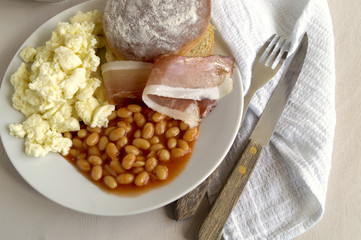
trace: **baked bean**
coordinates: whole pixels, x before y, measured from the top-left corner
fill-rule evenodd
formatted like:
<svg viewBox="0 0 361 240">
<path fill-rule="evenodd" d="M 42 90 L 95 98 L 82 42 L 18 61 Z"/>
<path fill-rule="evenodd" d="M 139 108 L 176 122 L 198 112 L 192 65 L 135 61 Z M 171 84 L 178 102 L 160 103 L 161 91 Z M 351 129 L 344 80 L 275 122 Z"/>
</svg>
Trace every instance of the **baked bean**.
<svg viewBox="0 0 361 240">
<path fill-rule="evenodd" d="M 77 159 L 84 159 L 88 156 L 87 155 L 86 153 L 82 153 L 78 155 L 77 154 Z"/>
<path fill-rule="evenodd" d="M 147 154 L 146 158 L 155 157 L 156 157 L 156 151 L 151 151 Z"/>
<path fill-rule="evenodd" d="M 143 127 L 144 123 L 145 125 L 146 120 L 142 113 L 138 112 L 134 114 L 134 120 L 137 126 L 139 127 Z"/>
<path fill-rule="evenodd" d="M 158 163 L 157 159 L 153 157 L 151 157 L 147 159 L 145 163 L 145 170 L 149 172 L 152 172 L 154 170 Z"/>
<path fill-rule="evenodd" d="M 87 133 L 88 133 L 86 129 L 81 129 L 77 132 L 77 136 L 80 138 L 82 138 L 86 137 Z"/>
<path fill-rule="evenodd" d="M 166 116 L 158 112 L 155 112 L 152 116 L 152 120 L 155 122 L 159 122 L 163 120 L 164 120 L 164 119 Z"/>
<path fill-rule="evenodd" d="M 99 139 L 100 138 L 98 133 L 96 132 L 91 133 L 89 136 L 88 136 L 86 140 L 86 144 L 89 146 L 94 146 L 98 143 Z"/>
<path fill-rule="evenodd" d="M 169 128 L 173 127 L 172 123 L 171 122 L 167 122 L 167 123 L 166 127 Z"/>
<path fill-rule="evenodd" d="M 133 165 L 133 167 L 137 167 L 135 168 L 140 167 L 141 167 L 145 166 L 145 162 L 143 161 L 135 161 Z"/>
<path fill-rule="evenodd" d="M 115 160 L 116 160 L 119 154 L 119 151 L 114 143 L 108 143 L 106 147 L 106 153 L 110 159 Z"/>
<path fill-rule="evenodd" d="M 97 146 L 91 146 L 93 147 L 89 147 L 88 150 L 88 155 L 95 155 L 100 156 L 101 154 L 101 153 Z"/>
<path fill-rule="evenodd" d="M 95 132 L 99 134 L 100 132 L 101 134 L 101 128 L 97 127 L 93 128 L 88 126 L 87 129 L 88 132 L 94 133 Z"/>
<path fill-rule="evenodd" d="M 106 129 L 104 133 L 106 136 L 109 136 L 112 131 L 116 129 L 116 127 L 110 127 Z"/>
<path fill-rule="evenodd" d="M 63 135 L 65 138 L 72 139 L 72 134 L 69 132 L 65 132 Z"/>
<path fill-rule="evenodd" d="M 81 160 L 77 160 L 77 164 L 78 168 L 82 171 L 86 171 L 85 172 L 89 171 L 91 167 L 90 166 L 89 162 L 88 161 L 84 159 L 79 159 Z"/>
<path fill-rule="evenodd" d="M 123 158 L 122 163 L 123 168 L 128 170 L 132 168 L 135 161 L 136 157 L 134 153 L 129 153 Z"/>
<path fill-rule="evenodd" d="M 148 122 L 147 124 L 146 122 L 142 130 L 142 137 L 145 139 L 150 139 L 154 134 L 154 128 L 153 124 Z"/>
<path fill-rule="evenodd" d="M 93 155 L 89 156 L 88 159 L 89 163 L 91 163 L 93 165 L 101 165 L 103 161 L 101 157 Z"/>
<path fill-rule="evenodd" d="M 188 142 L 195 140 L 198 136 L 198 129 L 196 126 L 195 128 L 191 128 L 187 129 L 183 136 L 183 139 Z"/>
<path fill-rule="evenodd" d="M 189 150 L 189 146 L 187 142 L 186 141 L 182 139 L 178 139 L 177 142 L 178 146 L 184 150 L 184 151 L 188 151 Z"/>
<path fill-rule="evenodd" d="M 128 138 L 125 136 L 121 138 L 116 142 L 116 144 L 119 149 L 125 146 L 128 142 Z"/>
<path fill-rule="evenodd" d="M 162 161 L 164 161 L 165 162 L 170 160 L 170 155 L 169 151 L 165 149 L 160 149 L 162 150 L 157 151 L 157 155 L 159 160 Z"/>
<path fill-rule="evenodd" d="M 98 147 L 100 151 L 104 151 L 106 147 L 109 142 L 108 138 L 106 137 L 108 136 L 103 136 L 99 139 L 98 146 Z"/>
<path fill-rule="evenodd" d="M 132 116 L 129 117 L 123 120 L 129 123 L 133 123 L 134 120 Z"/>
<path fill-rule="evenodd" d="M 134 167 L 133 169 L 132 167 L 132 172 L 133 174 L 137 174 L 144 171 L 144 168 L 142 167 Z"/>
<path fill-rule="evenodd" d="M 171 156 L 174 158 L 178 158 L 183 156 L 183 154 L 184 156 L 186 152 L 181 148 L 175 148 L 171 149 Z"/>
<path fill-rule="evenodd" d="M 135 185 L 139 187 L 147 185 L 148 182 L 150 177 L 149 176 L 148 172 L 144 171 L 140 173 L 136 176 L 134 181 Z"/>
<path fill-rule="evenodd" d="M 112 111 L 112 112 L 107 118 L 109 121 L 114 120 L 117 116 L 117 115 L 116 111 Z"/>
<path fill-rule="evenodd" d="M 139 138 L 135 139 L 134 139 L 132 143 L 134 146 L 140 149 L 146 150 L 149 149 L 150 145 L 149 141 L 145 139 Z"/>
<path fill-rule="evenodd" d="M 114 177 L 112 176 L 105 176 L 103 182 L 104 180 L 105 185 L 112 189 L 116 188 L 118 184 L 117 183 Z"/>
<path fill-rule="evenodd" d="M 103 170 L 101 166 L 97 165 L 98 166 L 94 166 L 92 169 L 91 174 L 91 178 L 96 181 L 98 181 L 102 176 Z"/>
<path fill-rule="evenodd" d="M 86 150 L 86 148 L 87 150 L 89 146 L 87 145 L 86 141 L 83 141 L 83 145 L 82 148 Z"/>
<path fill-rule="evenodd" d="M 139 105 L 135 104 L 129 104 L 127 107 L 128 110 L 134 113 L 142 112 L 141 111 L 142 109 Z"/>
<path fill-rule="evenodd" d="M 127 118 L 131 116 L 132 114 L 132 112 L 128 110 L 129 109 L 122 107 L 124 108 L 119 108 L 117 111 L 117 116 L 121 118 Z"/>
<path fill-rule="evenodd" d="M 110 132 L 109 136 L 109 140 L 112 141 L 116 141 L 120 139 L 120 138 L 125 136 L 125 129 L 120 127 L 121 128 L 117 128 L 115 129 L 111 132 Z"/>
<path fill-rule="evenodd" d="M 180 133 L 180 129 L 177 127 L 172 127 L 168 129 L 165 133 L 165 137 L 168 138 L 174 137 L 178 135 Z"/>
<path fill-rule="evenodd" d="M 116 181 L 120 184 L 129 184 L 133 182 L 134 178 L 134 174 L 128 173 L 121 173 L 123 174 L 119 174 L 116 178 Z"/>
<path fill-rule="evenodd" d="M 183 121 L 182 120 L 179 124 L 179 128 L 183 131 L 187 130 L 189 126 L 188 124 Z"/>
<path fill-rule="evenodd" d="M 167 145 L 169 149 L 175 148 L 177 143 L 177 140 L 174 138 L 169 138 L 167 142 Z"/>
<path fill-rule="evenodd" d="M 163 144 L 159 143 L 155 144 L 150 147 L 150 151 L 157 151 L 164 148 Z"/>
<path fill-rule="evenodd" d="M 133 136 L 135 137 L 133 138 L 140 138 L 141 136 L 141 130 L 139 129 L 137 130 L 136 130 Z"/>
<path fill-rule="evenodd" d="M 69 151 L 69 155 L 73 156 L 71 157 L 76 157 L 79 153 L 80 151 L 77 149 L 70 149 Z"/>
<path fill-rule="evenodd" d="M 158 179 L 163 180 L 167 179 L 168 175 L 168 168 L 166 166 L 162 165 L 158 165 L 157 167 L 156 165 L 155 172 L 155 173 L 158 178 Z"/>
<path fill-rule="evenodd" d="M 104 174 L 102 175 L 113 175 L 111 176 L 115 177 L 119 174 L 108 164 L 107 164 L 105 165 L 104 166 Z"/>
<path fill-rule="evenodd" d="M 110 167 L 116 171 L 118 173 L 123 173 L 125 172 L 124 168 L 123 168 L 121 163 L 117 160 L 112 160 L 109 165 L 110 165 Z"/>
<path fill-rule="evenodd" d="M 117 126 L 120 127 L 124 128 L 126 132 L 132 131 L 131 130 L 132 128 L 129 122 L 123 121 L 119 121 L 118 123 L 117 121 Z"/>
<path fill-rule="evenodd" d="M 134 155 L 138 155 L 140 154 L 140 150 L 136 147 L 132 145 L 128 145 L 124 147 L 125 151 L 125 152 L 129 154 L 129 153 L 133 153 Z"/>
<path fill-rule="evenodd" d="M 167 122 L 163 120 L 164 121 L 157 122 L 155 126 L 155 134 L 157 135 L 161 135 L 165 132 L 166 128 Z"/>
<path fill-rule="evenodd" d="M 159 143 L 160 140 L 159 139 L 157 136 L 154 136 L 149 139 L 150 144 L 155 145 L 153 144 Z"/>
<path fill-rule="evenodd" d="M 73 145 L 74 147 L 78 149 L 82 149 L 83 147 L 83 142 L 78 138 L 74 138 L 72 139 Z"/>
</svg>

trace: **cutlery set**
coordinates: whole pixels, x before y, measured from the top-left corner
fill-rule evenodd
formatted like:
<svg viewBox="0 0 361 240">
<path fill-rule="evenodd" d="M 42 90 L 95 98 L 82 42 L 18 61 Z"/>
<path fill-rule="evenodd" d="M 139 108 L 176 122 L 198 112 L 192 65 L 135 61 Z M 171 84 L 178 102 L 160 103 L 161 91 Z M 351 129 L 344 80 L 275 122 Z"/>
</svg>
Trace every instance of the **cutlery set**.
<svg viewBox="0 0 361 240">
<path fill-rule="evenodd" d="M 257 123 L 240 158 L 233 168 L 226 182 L 212 206 L 208 215 L 205 219 L 200 228 L 198 234 L 198 239 L 220 239 L 223 227 L 244 189 L 253 171 L 264 147 L 268 144 L 289 97 L 302 69 L 303 64 L 307 53 L 308 41 L 307 33 L 305 33 L 296 49 L 292 55 L 288 56 L 290 43 L 276 35 L 273 35 L 258 52 L 253 65 L 251 85 L 247 94 L 244 99 L 244 104 L 242 121 L 252 98 L 256 91 L 261 88 L 273 78 L 284 63 L 285 67 L 280 80 Z M 175 215 L 177 220 L 184 219 L 194 215 L 212 180 L 216 171 L 192 191 L 175 202 Z"/>
</svg>

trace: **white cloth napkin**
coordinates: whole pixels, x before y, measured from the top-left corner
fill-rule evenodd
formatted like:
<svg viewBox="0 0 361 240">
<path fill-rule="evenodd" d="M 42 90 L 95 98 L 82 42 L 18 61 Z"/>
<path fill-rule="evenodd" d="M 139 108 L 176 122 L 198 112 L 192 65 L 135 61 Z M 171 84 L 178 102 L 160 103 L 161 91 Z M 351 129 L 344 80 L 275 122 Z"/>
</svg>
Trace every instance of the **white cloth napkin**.
<svg viewBox="0 0 361 240">
<path fill-rule="evenodd" d="M 238 0 L 213 0 L 212 5 L 212 17 L 217 29 L 229 45 L 239 67 L 243 81 L 244 92 L 246 93 L 250 85 L 252 64 L 258 50 L 271 35 L 276 33 L 292 42 L 291 51 L 295 49 L 297 41 L 304 32 L 308 32 L 309 40 L 308 52 L 302 71 L 269 144 L 265 148 L 261 157 L 244 191 L 223 230 L 224 239 L 291 239 L 306 231 L 318 222 L 323 214 L 330 166 L 335 123 L 335 98 L 334 43 L 331 20 L 326 0 L 254 0 L 250 1 Z M 254 127 L 281 75 L 277 74 L 273 80 L 256 93 L 250 104 L 244 122 L 228 155 L 221 165 L 216 178 L 208 192 L 210 200 L 214 200 L 234 164 L 238 159 Z"/>
</svg>

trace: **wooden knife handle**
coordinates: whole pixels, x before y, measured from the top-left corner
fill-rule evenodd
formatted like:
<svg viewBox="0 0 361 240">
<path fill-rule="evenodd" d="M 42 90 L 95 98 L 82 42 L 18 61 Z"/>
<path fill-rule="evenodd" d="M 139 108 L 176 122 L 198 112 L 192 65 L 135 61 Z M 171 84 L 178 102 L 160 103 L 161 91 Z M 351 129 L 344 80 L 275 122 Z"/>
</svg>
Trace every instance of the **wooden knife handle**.
<svg viewBox="0 0 361 240">
<path fill-rule="evenodd" d="M 201 240 L 210 240 L 208 239 L 216 240 L 220 239 L 224 225 L 237 202 L 247 183 L 249 179 L 260 156 L 264 146 L 258 143 L 251 139 L 248 143 L 240 159 L 233 169 L 221 191 L 211 209 L 208 215 L 202 224 L 200 229 L 198 233 L 198 239 Z"/>
<path fill-rule="evenodd" d="M 211 175 L 198 186 L 193 190 L 179 199 L 175 202 L 175 218 L 178 222 L 178 220 L 182 220 L 190 217 L 194 215 L 198 208 L 198 207 L 206 193 L 209 187 L 209 186 L 217 172 L 217 168 Z"/>
</svg>

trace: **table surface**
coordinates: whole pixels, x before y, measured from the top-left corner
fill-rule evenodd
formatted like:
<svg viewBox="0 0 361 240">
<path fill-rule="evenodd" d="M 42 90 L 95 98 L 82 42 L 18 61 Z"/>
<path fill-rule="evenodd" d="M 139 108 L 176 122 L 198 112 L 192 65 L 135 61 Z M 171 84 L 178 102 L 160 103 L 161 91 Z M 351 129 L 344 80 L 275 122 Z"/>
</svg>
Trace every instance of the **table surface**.
<svg viewBox="0 0 361 240">
<path fill-rule="evenodd" d="M 361 44 L 361 29 L 359 25 L 361 21 L 360 0 L 339 1 L 335 0 L 328 0 L 333 23 L 335 40 L 336 76 L 336 106 L 337 120 L 332 158 L 332 167 L 329 180 L 325 213 L 321 221 L 311 229 L 297 238 L 297 240 L 316 239 L 346 239 L 351 240 L 361 239 L 361 163 L 359 159 L 361 152 L 360 140 L 361 136 L 361 88 L 358 87 L 360 78 Z M 172 204 L 150 212 L 126 217 L 107 217 L 88 215 L 76 212 L 60 206 L 42 196 L 26 183 L 13 167 L 6 154 L 1 143 L 0 145 L 0 239 L 120 239 L 169 239 L 195 239 L 200 223 L 208 209 L 207 202 L 203 202 L 202 206 L 195 217 L 189 220 L 177 222 L 173 220 Z M 0 63 L 0 78 L 1 80 L 12 58 L 25 39 L 43 23 L 56 14 L 85 0 L 69 0 L 59 3 L 47 3 L 28 0 L 0 0 L 0 50 L 1 54 Z"/>
</svg>

